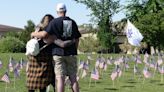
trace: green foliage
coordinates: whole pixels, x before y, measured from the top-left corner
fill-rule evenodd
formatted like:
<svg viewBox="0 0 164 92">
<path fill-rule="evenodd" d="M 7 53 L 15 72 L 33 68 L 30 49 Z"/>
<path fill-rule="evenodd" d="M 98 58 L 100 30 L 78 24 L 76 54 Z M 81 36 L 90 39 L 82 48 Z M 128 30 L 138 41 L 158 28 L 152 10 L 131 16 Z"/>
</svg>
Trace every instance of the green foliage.
<svg viewBox="0 0 164 92">
<path fill-rule="evenodd" d="M 116 38 L 114 35 L 113 33 L 112 35 L 112 31 L 109 26 L 103 24 L 105 23 L 102 23 L 102 24 L 100 23 L 101 28 L 100 26 L 97 37 L 99 38 L 99 41 L 102 47 L 105 47 L 103 48 L 108 49 L 112 47 Z"/>
<path fill-rule="evenodd" d="M 144 41 L 155 47 L 162 48 L 164 47 L 164 40 L 163 42 L 164 36 L 163 37 L 164 33 L 164 13 L 163 11 L 159 11 L 161 12 L 155 13 L 146 14 L 139 18 L 141 19 L 137 20 L 139 21 L 135 23 L 138 28 L 141 29 L 142 34 L 143 32 L 144 37 Z"/>
<path fill-rule="evenodd" d="M 86 5 L 91 11 L 92 21 L 96 23 L 98 26 L 99 30 L 98 34 L 98 38 L 100 42 L 100 46 L 101 45 L 105 48 L 111 48 L 113 44 L 113 40 L 115 39 L 113 34 L 112 33 L 112 16 L 116 13 L 117 13 L 120 6 L 119 5 L 119 0 L 98 0 L 100 1 L 94 0 L 74 0 L 80 3 L 82 3 Z"/>
<path fill-rule="evenodd" d="M 20 32 L 9 32 L 4 35 L 4 37 L 15 37 L 24 42 L 25 45 L 29 39 L 30 41 L 31 35 L 30 37 L 31 31 L 32 33 L 35 29 L 35 25 L 30 19 L 29 21 L 28 19 L 27 24 L 24 28 L 25 29 Z"/>
<path fill-rule="evenodd" d="M 24 28 L 25 28 L 24 31 L 21 32 L 19 36 L 19 39 L 25 43 L 27 43 L 28 39 L 29 41 L 31 37 L 30 35 L 32 31 L 33 32 L 35 29 L 35 25 L 30 19 L 29 21 L 28 19 L 27 24 Z"/>
<path fill-rule="evenodd" d="M 3 39 L 0 40 L 0 48 L 1 46 L 0 51 L 1 52 L 24 52 L 25 50 L 25 44 L 26 44 L 29 39 L 30 41 L 30 35 L 32 31 L 33 33 L 35 26 L 35 24 L 30 20 L 28 21 L 27 22 L 27 26 L 26 24 L 25 29 L 20 32 L 9 32 L 5 34 Z"/>
<path fill-rule="evenodd" d="M 12 53 L 21 52 L 25 49 L 25 44 L 17 38 L 13 37 L 4 37 L 6 38 L 2 38 L 0 41 L 0 52 L 6 53 L 7 52 L 14 52 Z"/>
<path fill-rule="evenodd" d="M 3 36 L 6 37 L 14 37 L 18 38 L 19 36 L 19 34 L 20 33 L 16 32 L 10 31 L 12 32 L 8 32 Z"/>
<path fill-rule="evenodd" d="M 134 22 L 135 26 L 136 24 L 137 28 L 139 28 L 141 32 L 144 36 L 144 40 L 146 43 L 155 47 L 158 47 L 159 49 L 164 48 L 164 41 L 163 43 L 164 36 L 163 38 L 164 32 L 164 28 L 163 30 L 164 24 L 164 1 L 162 0 L 131 0 L 131 4 L 130 2 L 126 8 L 128 12 L 129 10 L 128 15 L 127 13 L 129 19 Z"/>
</svg>

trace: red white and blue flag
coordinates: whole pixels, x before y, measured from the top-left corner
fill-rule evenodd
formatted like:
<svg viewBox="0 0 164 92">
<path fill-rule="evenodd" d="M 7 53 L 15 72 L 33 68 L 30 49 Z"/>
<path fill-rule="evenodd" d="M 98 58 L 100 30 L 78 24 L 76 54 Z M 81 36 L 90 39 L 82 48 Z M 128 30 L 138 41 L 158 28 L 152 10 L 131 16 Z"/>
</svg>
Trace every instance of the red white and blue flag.
<svg viewBox="0 0 164 92">
<path fill-rule="evenodd" d="M 95 80 L 99 80 L 99 73 L 97 69 L 94 69 L 91 73 L 91 78 Z"/>
<path fill-rule="evenodd" d="M 6 72 L 1 79 L 3 81 L 7 83 L 10 83 L 10 81 L 8 73 Z"/>
</svg>

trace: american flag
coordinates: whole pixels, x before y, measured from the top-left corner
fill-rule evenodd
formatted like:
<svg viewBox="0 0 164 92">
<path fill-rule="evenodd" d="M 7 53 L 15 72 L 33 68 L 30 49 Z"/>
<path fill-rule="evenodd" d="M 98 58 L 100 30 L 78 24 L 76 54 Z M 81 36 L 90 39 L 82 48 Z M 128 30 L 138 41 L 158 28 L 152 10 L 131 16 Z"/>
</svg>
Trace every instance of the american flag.
<svg viewBox="0 0 164 92">
<path fill-rule="evenodd" d="M 120 69 L 118 72 L 118 77 L 121 77 L 122 73 L 122 71 Z"/>
<path fill-rule="evenodd" d="M 12 57 L 10 57 L 9 64 L 8 63 L 8 68 L 10 72 L 13 72 L 14 68 L 14 67 L 16 63 Z"/>
<path fill-rule="evenodd" d="M 12 72 L 14 68 L 14 64 L 13 66 L 12 62 L 9 62 L 8 67 L 10 72 Z"/>
<path fill-rule="evenodd" d="M 125 63 L 125 68 L 127 69 L 131 67 L 127 64 L 129 63 Z"/>
<path fill-rule="evenodd" d="M 158 67 L 158 71 L 162 74 L 164 74 L 164 66 L 161 67 L 163 68 Z"/>
<path fill-rule="evenodd" d="M 106 62 L 101 62 L 99 65 L 99 67 L 100 69 L 104 69 L 105 63 Z"/>
<path fill-rule="evenodd" d="M 95 80 L 99 80 L 99 73 L 97 69 L 94 69 L 91 73 L 91 78 Z"/>
<path fill-rule="evenodd" d="M 80 77 L 78 76 L 77 75 L 76 80 L 79 81 Z"/>
<path fill-rule="evenodd" d="M 87 56 L 88 60 L 92 60 L 94 59 L 90 56 L 92 55 L 89 55 Z"/>
<path fill-rule="evenodd" d="M 117 71 L 113 71 L 111 75 L 111 79 L 114 80 L 115 80 L 118 75 Z"/>
<path fill-rule="evenodd" d="M 80 63 L 78 69 L 83 69 L 84 65 L 84 61 L 80 61 Z"/>
<path fill-rule="evenodd" d="M 116 59 L 114 63 L 116 65 L 120 65 L 121 61 L 120 63 L 120 59 Z"/>
<path fill-rule="evenodd" d="M 138 71 L 138 70 L 136 65 L 134 65 L 134 71 L 133 69 L 134 73 L 135 75 Z"/>
<path fill-rule="evenodd" d="M 149 56 L 150 55 L 146 52 L 144 56 L 145 57 L 147 57 L 148 59 Z"/>
<path fill-rule="evenodd" d="M 118 74 L 118 77 L 121 77 L 122 73 L 121 68 L 118 66 L 116 66 L 116 70 Z"/>
<path fill-rule="evenodd" d="M 21 69 L 21 63 L 19 61 L 15 66 L 16 69 L 19 70 Z"/>
<path fill-rule="evenodd" d="M 112 60 L 108 58 L 107 60 L 107 64 L 112 65 Z"/>
<path fill-rule="evenodd" d="M 158 56 L 158 62 L 157 60 L 158 64 L 159 65 L 160 65 L 164 62 L 163 61 L 161 56 Z"/>
<path fill-rule="evenodd" d="M 20 76 L 20 74 L 17 68 L 15 68 L 14 71 L 14 76 L 17 78 L 21 77 Z"/>
<path fill-rule="evenodd" d="M 100 62 L 101 60 L 101 58 L 97 58 L 95 65 L 96 68 L 99 67 Z"/>
<path fill-rule="evenodd" d="M 142 64 L 141 63 L 143 62 L 141 62 L 141 58 L 138 54 L 136 58 L 136 63 Z"/>
<path fill-rule="evenodd" d="M 89 65 L 88 64 L 84 62 L 83 67 L 83 69 L 88 70 L 89 70 Z"/>
<path fill-rule="evenodd" d="M 108 66 L 105 62 L 104 69 L 104 71 L 106 71 Z"/>
<path fill-rule="evenodd" d="M 150 78 L 151 77 L 151 73 L 149 72 L 147 67 L 145 67 L 143 71 L 144 77 L 146 78 Z"/>
<path fill-rule="evenodd" d="M 123 63 L 124 61 L 124 56 L 123 56 L 119 58 L 118 61 L 118 62 Z"/>
<path fill-rule="evenodd" d="M 83 78 L 86 77 L 87 73 L 88 72 L 84 69 L 81 77 Z"/>
<path fill-rule="evenodd" d="M 20 68 L 23 69 L 23 63 L 24 61 L 21 57 L 20 64 Z"/>
<path fill-rule="evenodd" d="M 70 79 L 68 78 L 70 77 L 66 77 L 65 79 L 65 83 L 63 84 L 68 85 L 72 84 L 71 83 Z"/>
<path fill-rule="evenodd" d="M 1 79 L 3 81 L 7 83 L 10 83 L 10 80 L 7 72 L 6 72 Z"/>
<path fill-rule="evenodd" d="M 111 79 L 114 80 L 118 77 L 121 77 L 122 73 L 121 69 L 119 65 L 116 65 L 114 70 L 111 75 Z"/>
</svg>

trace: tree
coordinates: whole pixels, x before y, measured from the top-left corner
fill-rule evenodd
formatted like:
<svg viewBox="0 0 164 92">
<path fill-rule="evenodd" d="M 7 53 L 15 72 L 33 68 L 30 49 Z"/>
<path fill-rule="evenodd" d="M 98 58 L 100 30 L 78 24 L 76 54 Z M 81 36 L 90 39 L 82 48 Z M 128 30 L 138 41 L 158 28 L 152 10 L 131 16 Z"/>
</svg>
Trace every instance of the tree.
<svg viewBox="0 0 164 92">
<path fill-rule="evenodd" d="M 159 48 L 159 49 L 164 47 L 164 40 L 163 42 L 164 36 L 163 37 L 164 33 L 164 13 L 162 10 L 161 12 L 155 13 L 146 14 L 141 17 L 140 18 L 136 23 L 135 23 L 138 28 L 140 29 L 143 34 L 144 38 L 144 41 L 148 43 L 149 45 Z"/>
<path fill-rule="evenodd" d="M 160 49 L 160 48 L 164 48 L 164 41 L 163 43 L 164 36 L 163 38 L 164 32 L 164 28 L 163 30 L 164 24 L 164 1 L 162 0 L 130 0 L 132 1 L 127 7 L 128 12 L 129 10 L 129 14 L 128 16 L 140 30 L 141 32 L 144 36 L 144 41 L 149 45 L 156 47 Z"/>
<path fill-rule="evenodd" d="M 98 37 L 100 43 L 104 48 L 108 49 L 112 47 L 115 40 L 115 37 L 112 32 L 112 22 L 113 24 L 112 17 L 113 15 L 118 12 L 119 6 L 119 0 L 75 0 L 76 2 L 85 4 L 91 11 L 92 21 L 96 23 L 97 24 L 99 29 L 97 37 Z"/>
<path fill-rule="evenodd" d="M 25 43 L 27 43 L 28 39 L 29 41 L 31 37 L 30 35 L 32 31 L 33 32 L 35 29 L 35 25 L 30 19 L 29 21 L 28 19 L 27 24 L 28 25 L 24 26 L 24 31 L 21 32 L 19 36 L 19 39 Z"/>
</svg>

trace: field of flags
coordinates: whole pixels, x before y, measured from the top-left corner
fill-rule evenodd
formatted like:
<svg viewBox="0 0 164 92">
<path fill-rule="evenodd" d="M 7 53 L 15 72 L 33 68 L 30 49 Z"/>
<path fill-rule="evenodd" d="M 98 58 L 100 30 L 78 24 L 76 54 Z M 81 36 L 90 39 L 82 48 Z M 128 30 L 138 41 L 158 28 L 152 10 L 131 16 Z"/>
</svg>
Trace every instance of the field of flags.
<svg viewBox="0 0 164 92">
<path fill-rule="evenodd" d="M 150 55 L 146 53 L 144 54 L 127 55 L 125 54 L 105 54 L 107 55 L 101 54 L 87 54 L 79 55 L 78 70 L 77 78 L 80 84 L 80 88 L 81 92 L 156 92 L 156 90 L 159 92 L 163 92 L 164 88 L 164 77 L 163 79 L 164 73 L 164 54 L 161 53 L 156 55 Z M 17 54 L 11 55 L 4 54 L 0 55 L 0 77 L 1 81 L 0 82 L 0 92 L 27 92 L 25 85 L 26 79 L 26 75 L 25 77 L 26 71 L 27 61 L 25 56 L 23 55 L 25 54 Z M 65 82 L 66 86 L 66 92 L 71 92 L 70 88 L 68 84 L 70 84 L 70 83 L 67 77 Z M 51 89 L 50 92 L 54 92 Z"/>
<path fill-rule="evenodd" d="M 95 66 L 91 68 L 93 68 L 93 70 L 91 72 L 91 78 L 96 79 L 94 80 L 99 80 L 100 74 L 105 73 L 103 72 L 107 71 L 108 67 L 112 67 L 114 66 L 113 70 L 112 68 L 111 76 L 110 76 L 113 81 L 117 78 L 122 76 L 124 72 L 125 74 L 126 72 L 126 70 L 133 69 L 133 73 L 134 75 L 138 75 L 142 76 L 143 74 L 143 77 L 148 78 L 154 77 L 156 73 L 158 74 L 159 72 L 162 76 L 164 73 L 164 67 L 163 62 L 164 56 L 162 54 L 156 55 L 158 56 L 152 55 L 148 55 L 146 52 L 145 55 L 143 57 L 140 55 L 134 55 L 130 56 L 126 55 L 122 55 L 118 57 L 113 58 L 112 56 L 107 58 L 106 58 L 101 55 L 98 57 L 97 57 L 95 62 L 93 61 L 95 64 Z M 81 77 L 84 78 L 88 73 L 86 72 L 90 70 L 90 62 L 92 62 L 92 59 L 87 58 L 89 59 L 85 62 L 86 61 L 80 61 L 79 67 L 78 69 L 83 71 Z M 163 81 L 163 78 L 160 80 Z M 138 67 L 141 66 L 143 67 Z"/>
<path fill-rule="evenodd" d="M 94 88 L 98 88 L 100 85 L 102 90 L 109 89 L 107 92 L 110 90 L 114 90 L 120 92 L 146 92 L 150 89 L 144 91 L 144 89 L 145 89 L 150 88 L 146 85 L 153 85 L 153 81 L 155 83 L 153 87 L 153 91 L 152 90 L 150 87 L 151 91 L 148 92 L 152 92 L 155 92 L 155 88 L 157 90 L 159 90 L 159 92 L 164 92 L 161 90 L 164 90 L 164 83 L 163 79 L 164 73 L 164 64 L 163 59 L 164 61 L 164 55 L 160 53 L 161 54 L 155 55 L 150 55 L 146 53 L 142 55 L 138 54 L 132 55 L 95 55 L 97 56 L 90 55 L 86 55 L 86 57 L 87 59 L 79 61 L 78 73 L 79 79 L 86 80 L 88 81 L 85 84 L 88 89 L 88 92 Z M 121 85 L 126 85 L 128 90 L 124 91 L 124 90 Z M 108 84 L 108 86 L 104 88 L 103 83 L 103 82 Z M 94 91 L 99 92 L 97 89 Z M 134 90 L 135 86 L 137 90 Z M 127 87 L 127 82 L 129 83 Z M 137 86 L 139 86 L 139 88 L 138 90 Z M 140 89 L 141 91 L 137 91 Z M 93 56 L 94 58 L 91 57 Z M 129 90 L 128 88 L 129 86 Z"/>
<path fill-rule="evenodd" d="M 0 54 L 0 92 L 26 92 L 25 84 L 26 80 L 25 73 L 26 75 L 26 70 L 27 60 L 24 54 L 20 53 L 15 54 L 11 54 L 3 53 L 5 54 Z M 21 90 L 20 88 L 21 86 Z"/>
</svg>

